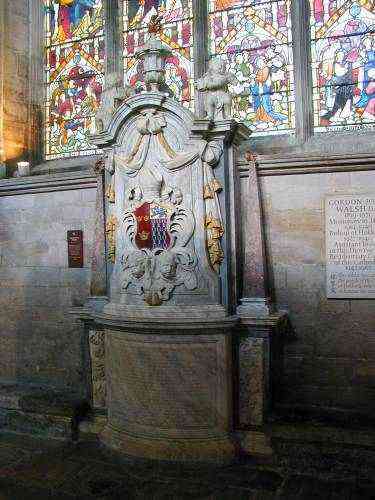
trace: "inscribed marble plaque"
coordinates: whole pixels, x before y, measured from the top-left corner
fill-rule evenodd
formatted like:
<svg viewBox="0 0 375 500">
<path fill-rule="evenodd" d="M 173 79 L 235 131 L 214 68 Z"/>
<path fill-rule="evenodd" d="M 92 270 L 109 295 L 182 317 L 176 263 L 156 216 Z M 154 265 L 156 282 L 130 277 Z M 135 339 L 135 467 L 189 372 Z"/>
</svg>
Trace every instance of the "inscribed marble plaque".
<svg viewBox="0 0 375 500">
<path fill-rule="evenodd" d="M 325 210 L 326 220 L 326 282 L 328 298 L 375 298 L 375 194 L 371 195 L 340 195 L 327 198 Z"/>
</svg>

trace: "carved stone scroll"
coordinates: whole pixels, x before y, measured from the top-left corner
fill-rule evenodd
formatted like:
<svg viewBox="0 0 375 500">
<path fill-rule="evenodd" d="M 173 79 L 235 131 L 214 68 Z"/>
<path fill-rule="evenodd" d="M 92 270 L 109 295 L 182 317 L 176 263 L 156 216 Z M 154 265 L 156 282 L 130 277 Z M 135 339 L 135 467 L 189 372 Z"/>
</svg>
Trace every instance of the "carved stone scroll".
<svg viewBox="0 0 375 500">
<path fill-rule="evenodd" d="M 93 407 L 96 408 L 104 408 L 106 405 L 106 388 L 105 365 L 105 343 L 104 345 L 105 335 L 104 331 L 96 330 L 91 330 L 89 333 L 89 342 L 91 362 L 92 393 Z"/>
</svg>

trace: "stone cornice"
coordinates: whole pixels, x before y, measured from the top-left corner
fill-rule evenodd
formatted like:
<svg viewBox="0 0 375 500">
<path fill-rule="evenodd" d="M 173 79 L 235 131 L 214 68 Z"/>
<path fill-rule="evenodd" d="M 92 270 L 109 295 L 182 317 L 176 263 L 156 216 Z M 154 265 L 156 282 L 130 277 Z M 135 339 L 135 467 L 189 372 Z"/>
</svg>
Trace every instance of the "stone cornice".
<svg viewBox="0 0 375 500">
<path fill-rule="evenodd" d="M 258 176 L 269 176 L 290 175 L 305 174 L 324 173 L 364 171 L 375 170 L 375 154 L 371 153 L 364 153 L 366 154 L 347 155 L 311 156 L 313 155 L 303 156 L 278 157 L 272 156 L 256 156 Z M 239 164 L 240 177 L 247 177 L 248 173 L 248 165 L 245 159 L 240 159 Z"/>
<path fill-rule="evenodd" d="M 65 173 L 14 178 L 0 180 L 0 197 L 37 193 L 43 193 L 57 191 L 62 191 L 80 189 L 88 189 L 97 187 L 97 179 L 93 172 L 74 172 L 70 173 Z"/>
<path fill-rule="evenodd" d="M 217 334 L 217 330 L 225 330 L 229 331 L 238 324 L 239 320 L 238 316 L 221 316 L 215 317 L 203 316 L 201 312 L 196 310 L 194 307 L 190 308 L 190 315 L 188 314 L 183 317 L 179 317 L 178 312 L 178 308 L 174 307 L 169 308 L 165 308 L 161 311 L 157 311 L 156 315 L 148 317 L 129 317 L 118 311 L 117 314 L 98 312 L 93 310 L 88 307 L 77 307 L 69 310 L 70 314 L 83 321 L 95 324 L 98 327 L 106 328 L 106 327 L 117 330 L 130 330 L 134 333 L 143 333 L 152 331 L 159 334 L 166 334 L 181 333 L 181 330 L 187 332 L 194 334 Z M 213 311 L 216 312 L 218 308 L 213 305 Z M 175 315 L 171 314 L 171 311 L 175 311 Z M 209 305 L 205 308 L 209 311 Z"/>
</svg>

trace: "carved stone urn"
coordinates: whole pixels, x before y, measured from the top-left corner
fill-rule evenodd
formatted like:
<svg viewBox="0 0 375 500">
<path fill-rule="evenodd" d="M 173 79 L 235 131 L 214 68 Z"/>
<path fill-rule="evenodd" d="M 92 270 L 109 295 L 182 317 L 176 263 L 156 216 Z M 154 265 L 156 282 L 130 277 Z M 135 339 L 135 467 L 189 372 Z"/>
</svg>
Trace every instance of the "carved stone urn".
<svg viewBox="0 0 375 500">
<path fill-rule="evenodd" d="M 156 92 L 165 81 L 165 70 L 166 58 L 173 53 L 157 39 L 154 33 L 151 33 L 149 39 L 144 46 L 137 51 L 135 55 L 136 58 L 144 61 L 144 78 L 147 88 Z"/>
</svg>

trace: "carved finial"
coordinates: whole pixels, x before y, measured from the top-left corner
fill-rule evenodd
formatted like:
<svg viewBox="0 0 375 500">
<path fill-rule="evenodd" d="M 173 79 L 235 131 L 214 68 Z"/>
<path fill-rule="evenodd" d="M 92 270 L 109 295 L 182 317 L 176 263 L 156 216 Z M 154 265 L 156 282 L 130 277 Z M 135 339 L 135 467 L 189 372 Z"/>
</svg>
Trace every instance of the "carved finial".
<svg viewBox="0 0 375 500">
<path fill-rule="evenodd" d="M 149 40 L 136 52 L 135 57 L 144 61 L 144 68 L 145 82 L 148 90 L 155 91 L 159 91 L 161 85 L 165 84 L 165 72 L 166 58 L 172 55 L 172 53 L 169 48 L 162 44 L 162 42 L 156 37 L 162 29 L 160 16 L 153 15 L 148 26 L 148 31 L 150 35 Z"/>
<path fill-rule="evenodd" d="M 104 172 L 106 164 L 105 159 L 105 157 L 102 157 L 96 161 L 93 168 L 94 169 L 94 173 L 98 176 L 102 174 Z"/>
<path fill-rule="evenodd" d="M 161 32 L 162 30 L 162 23 L 161 25 L 162 20 L 162 16 L 157 15 L 153 15 L 150 20 L 149 24 L 148 25 L 148 33 L 153 34 L 157 34 Z"/>
</svg>

